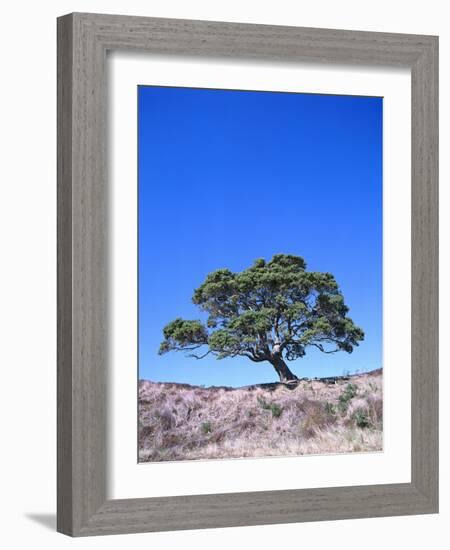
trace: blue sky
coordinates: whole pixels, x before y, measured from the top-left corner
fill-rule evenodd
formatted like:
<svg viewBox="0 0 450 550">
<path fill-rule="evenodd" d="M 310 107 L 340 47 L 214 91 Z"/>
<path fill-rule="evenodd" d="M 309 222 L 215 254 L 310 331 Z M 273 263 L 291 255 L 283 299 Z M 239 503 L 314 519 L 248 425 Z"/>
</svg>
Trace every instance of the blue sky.
<svg viewBox="0 0 450 550">
<path fill-rule="evenodd" d="M 247 268 L 259 257 L 270 259 L 276 252 L 303 256 L 309 270 L 333 272 L 350 309 L 349 315 L 365 332 L 365 340 L 350 354 L 343 352 L 327 355 L 311 348 L 303 358 L 288 364 L 298 376 L 326 376 L 373 369 L 381 366 L 382 348 L 382 98 L 139 86 L 138 91 L 139 212 L 139 377 L 156 381 L 173 381 L 193 384 L 238 386 L 273 381 L 278 377 L 270 364 L 252 362 L 245 358 L 196 360 L 174 351 L 160 357 L 157 353 L 164 326 L 174 318 L 205 319 L 203 315 L 191 301 L 192 294 L 210 271 L 225 267 L 237 271 Z"/>
</svg>

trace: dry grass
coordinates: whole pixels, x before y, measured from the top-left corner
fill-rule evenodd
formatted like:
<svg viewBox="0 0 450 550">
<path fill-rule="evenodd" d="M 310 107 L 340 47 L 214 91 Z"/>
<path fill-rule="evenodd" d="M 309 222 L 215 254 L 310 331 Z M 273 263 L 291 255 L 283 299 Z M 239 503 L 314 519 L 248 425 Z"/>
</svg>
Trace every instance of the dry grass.
<svg viewBox="0 0 450 550">
<path fill-rule="evenodd" d="M 241 388 L 212 387 L 205 388 L 173 383 L 155 383 L 148 381 L 139 381 L 139 455 L 142 462 L 196 459 L 230 458 L 382 451 L 382 374 L 380 370 L 330 382 L 317 380 L 301 381 L 292 389 L 282 384 L 266 384 Z"/>
</svg>

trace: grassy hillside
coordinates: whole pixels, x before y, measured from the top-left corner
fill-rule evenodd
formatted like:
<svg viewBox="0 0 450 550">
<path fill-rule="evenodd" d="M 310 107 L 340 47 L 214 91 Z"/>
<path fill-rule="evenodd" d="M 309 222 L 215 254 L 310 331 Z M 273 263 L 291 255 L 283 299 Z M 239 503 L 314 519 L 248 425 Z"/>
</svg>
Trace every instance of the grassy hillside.
<svg viewBox="0 0 450 550">
<path fill-rule="evenodd" d="M 162 461 L 194 459 L 228 458 L 382 451 L 382 370 L 369 373 L 333 379 L 303 380 L 290 387 L 282 384 L 263 384 L 241 388 L 213 387 L 206 388 L 173 383 L 156 383 L 142 380 L 139 384 L 139 461 Z"/>
</svg>

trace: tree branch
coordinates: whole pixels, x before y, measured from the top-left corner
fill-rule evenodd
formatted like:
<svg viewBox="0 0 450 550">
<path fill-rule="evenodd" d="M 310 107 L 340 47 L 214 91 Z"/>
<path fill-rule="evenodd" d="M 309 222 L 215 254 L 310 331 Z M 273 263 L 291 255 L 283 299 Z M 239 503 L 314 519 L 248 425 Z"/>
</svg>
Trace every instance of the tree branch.
<svg viewBox="0 0 450 550">
<path fill-rule="evenodd" d="M 310 343 L 306 345 L 308 345 L 313 346 L 317 348 L 322 352 L 327 354 L 331 354 L 335 353 L 339 351 L 339 348 L 337 348 L 333 350 L 325 350 L 323 346 L 321 344 L 315 343 Z"/>
<path fill-rule="evenodd" d="M 174 351 L 192 351 L 197 349 L 207 344 L 202 344 L 204 343 L 200 344 L 199 344 L 191 346 L 172 346 L 170 349 Z"/>
<path fill-rule="evenodd" d="M 248 358 L 254 362 L 262 362 L 266 360 L 266 359 L 261 358 L 254 355 L 250 352 L 240 351 L 238 351 L 229 356 L 234 357 L 239 356 L 243 356 Z"/>
<path fill-rule="evenodd" d="M 210 349 L 203 354 L 204 355 L 188 354 L 187 357 L 191 357 L 197 359 L 202 359 L 208 355 L 208 354 L 212 353 L 213 355 L 217 355 L 217 353 Z"/>
</svg>

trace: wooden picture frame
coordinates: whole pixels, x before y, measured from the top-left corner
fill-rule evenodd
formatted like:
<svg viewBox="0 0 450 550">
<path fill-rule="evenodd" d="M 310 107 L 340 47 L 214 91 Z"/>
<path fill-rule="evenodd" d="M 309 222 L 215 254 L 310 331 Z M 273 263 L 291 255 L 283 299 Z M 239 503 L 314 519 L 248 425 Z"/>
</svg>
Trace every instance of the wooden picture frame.
<svg viewBox="0 0 450 550">
<path fill-rule="evenodd" d="M 290 27 L 75 13 L 58 18 L 58 484 L 57 531 L 74 536 L 204 528 L 433 513 L 438 512 L 438 37 Z M 123 49 L 164 54 L 301 61 L 341 64 L 387 65 L 410 68 L 412 87 L 412 273 L 412 312 L 411 483 L 116 500 L 107 500 L 106 443 L 106 384 L 108 357 L 108 183 L 106 171 L 106 51 Z"/>
</svg>

